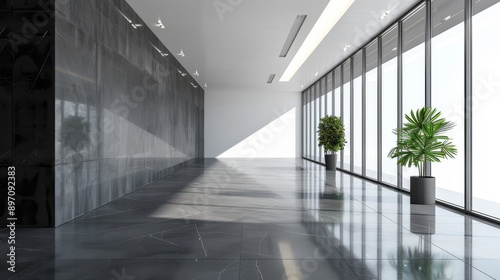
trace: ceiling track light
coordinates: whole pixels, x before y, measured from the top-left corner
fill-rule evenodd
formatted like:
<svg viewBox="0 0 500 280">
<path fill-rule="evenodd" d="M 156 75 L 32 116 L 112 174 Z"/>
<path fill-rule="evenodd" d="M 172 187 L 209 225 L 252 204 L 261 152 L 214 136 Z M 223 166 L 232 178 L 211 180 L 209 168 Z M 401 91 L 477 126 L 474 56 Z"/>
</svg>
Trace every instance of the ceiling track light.
<svg viewBox="0 0 500 280">
<path fill-rule="evenodd" d="M 165 27 L 160 19 L 157 21 L 157 22 L 156 26 L 160 27 L 162 29 L 166 28 Z"/>
<path fill-rule="evenodd" d="M 131 24 L 134 22 L 129 18 L 121 11 L 117 9 L 118 11 L 122 16 L 123 17 Z"/>
<path fill-rule="evenodd" d="M 198 88 L 198 86 L 191 82 L 190 84 L 194 87 L 192 88 Z"/>
<path fill-rule="evenodd" d="M 384 18 L 386 17 L 390 14 L 390 10 L 387 11 L 379 17 L 379 21 L 380 20 L 386 19 Z"/>
<path fill-rule="evenodd" d="M 159 48 L 152 44 L 152 45 L 159 54 L 163 57 L 167 57 L 168 55 L 168 53 L 163 53 Z"/>
<path fill-rule="evenodd" d="M 206 88 L 208 88 L 207 83 L 205 83 L 204 86 Z"/>
<path fill-rule="evenodd" d="M 198 76 L 200 76 L 197 70 L 193 73 L 193 75 Z"/>
<path fill-rule="evenodd" d="M 346 52 L 350 47 L 350 45 L 348 45 L 344 47 L 343 51 Z"/>
<path fill-rule="evenodd" d="M 184 77 L 188 74 L 186 73 L 185 73 L 178 69 L 179 70 L 177 70 L 179 74 L 183 77 Z"/>
<path fill-rule="evenodd" d="M 136 28 L 141 27 L 144 25 L 136 23 L 135 23 L 129 18 L 121 11 L 117 9 L 118 11 L 127 21 L 134 29 L 138 29 Z"/>
<path fill-rule="evenodd" d="M 181 49 L 179 53 L 178 54 L 179 56 L 184 57 L 185 57 L 185 55 L 182 49 Z"/>
</svg>

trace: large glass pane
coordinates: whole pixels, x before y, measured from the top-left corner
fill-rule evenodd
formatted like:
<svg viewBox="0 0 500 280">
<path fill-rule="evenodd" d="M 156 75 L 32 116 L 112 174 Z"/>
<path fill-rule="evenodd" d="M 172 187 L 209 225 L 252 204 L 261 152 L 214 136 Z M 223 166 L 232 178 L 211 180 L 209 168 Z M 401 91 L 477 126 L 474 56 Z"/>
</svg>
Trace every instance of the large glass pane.
<svg viewBox="0 0 500 280">
<path fill-rule="evenodd" d="M 306 109 L 306 96 L 304 91 L 302 94 L 302 132 L 301 130 L 302 136 L 302 157 L 304 157 L 306 156 L 306 152 L 305 154 L 307 144 L 306 141 L 307 138 L 306 133 L 307 130 L 306 125 L 307 114 Z"/>
<path fill-rule="evenodd" d="M 313 142 L 314 144 L 314 160 L 319 161 L 320 157 L 320 154 L 317 140 L 318 138 L 318 133 L 317 128 L 319 123 L 321 110 L 320 97 L 318 84 L 317 83 L 313 86 L 314 98 L 315 98 L 314 103 L 315 118 L 314 133 L 314 138 Z"/>
<path fill-rule="evenodd" d="M 312 141 L 314 128 L 313 127 L 313 110 L 312 105 L 313 97 L 311 89 L 309 87 L 308 92 L 308 109 L 309 113 L 308 130 L 308 157 L 309 159 L 313 159 L 313 143 Z"/>
<path fill-rule="evenodd" d="M 334 115 L 340 117 L 341 109 L 341 83 L 340 67 L 338 67 L 334 72 L 334 88 L 335 86 L 334 95 L 335 95 L 334 100 Z"/>
<path fill-rule="evenodd" d="M 405 19 L 402 24 L 403 32 L 402 38 L 403 44 L 402 66 L 403 76 L 402 84 L 403 88 L 403 123 L 406 122 L 404 115 L 409 114 L 412 109 L 414 111 L 425 106 L 425 21 L 426 15 L 425 4 L 415 10 L 412 15 Z M 403 167 L 403 188 L 410 189 L 410 176 L 418 176 L 418 169 L 413 167 L 411 168 Z"/>
<path fill-rule="evenodd" d="M 464 1 L 448 0 L 433 0 L 432 5 L 433 28 L 432 49 L 432 106 L 441 111 L 444 117 L 456 124 L 455 128 L 448 133 L 458 150 L 458 154 L 455 159 L 449 159 L 442 163 L 432 164 L 432 175 L 436 177 L 436 197 L 460 206 L 464 206 L 464 154 L 465 150 L 464 139 L 464 46 Z"/>
<path fill-rule="evenodd" d="M 366 176 L 377 180 L 377 173 L 378 169 L 377 165 L 378 151 L 378 139 L 377 135 L 378 127 L 377 116 L 378 111 L 377 109 L 378 67 L 378 40 L 374 40 L 366 49 L 366 124 Z"/>
<path fill-rule="evenodd" d="M 481 212 L 499 218 L 500 214 L 500 190 L 497 177 L 500 149 L 495 148 L 498 144 L 497 134 L 494 127 L 497 119 L 500 106 L 500 72 L 497 65 L 500 60 L 500 35 L 498 31 L 500 24 L 500 4 L 496 1 L 474 1 L 474 14 L 472 23 L 473 41 L 473 102 L 472 107 L 473 119 L 473 142 L 473 186 L 473 210 Z"/>
<path fill-rule="evenodd" d="M 344 160 L 343 168 L 346 170 L 351 170 L 351 140 L 350 136 L 351 130 L 351 111 L 350 107 L 351 103 L 350 76 L 351 78 L 350 72 L 351 68 L 350 67 L 350 59 L 343 64 L 343 111 L 342 120 L 344 124 L 345 128 L 345 133 L 346 137 L 345 138 L 347 142 L 344 148 L 344 153 L 343 162 Z"/>
<path fill-rule="evenodd" d="M 304 151 L 304 157 L 309 158 L 308 156 L 309 140 L 308 142 L 309 128 L 309 104 L 308 97 L 309 99 L 308 92 L 307 90 L 303 92 L 305 97 L 304 96 L 305 107 L 304 111 L 305 117 L 304 131 L 305 137 L 304 144 L 305 142 Z"/>
<path fill-rule="evenodd" d="M 334 88 L 335 86 L 334 94 L 334 115 L 338 117 L 341 117 L 341 85 L 342 87 L 341 78 L 341 69 L 342 68 L 338 67 L 334 70 Z M 340 162 L 341 158 L 339 153 L 337 156 L 337 167 L 341 167 Z"/>
<path fill-rule="evenodd" d="M 324 77 L 323 79 L 321 79 L 318 85 L 319 90 L 320 94 L 320 118 L 324 117 L 326 113 L 326 94 L 325 89 L 326 81 Z M 323 147 L 319 147 L 319 152 L 318 159 L 320 162 L 325 163 L 324 154 L 324 149 Z"/>
<path fill-rule="evenodd" d="M 363 96 L 362 87 L 362 53 L 358 52 L 354 57 L 353 82 L 353 106 L 354 110 L 352 127 L 353 131 L 353 137 L 351 140 L 352 149 L 353 153 L 353 172 L 360 174 L 362 173 L 362 138 L 363 134 L 362 123 L 362 100 Z"/>
<path fill-rule="evenodd" d="M 333 97 L 332 88 L 333 80 L 332 82 L 333 76 L 333 72 L 330 72 L 327 76 L 327 97 L 326 106 L 327 112 L 326 112 L 329 116 L 333 115 Z"/>
<path fill-rule="evenodd" d="M 383 35 L 382 40 L 382 98 L 382 121 L 381 125 L 382 143 L 382 181 L 389 184 L 396 185 L 397 183 L 397 160 L 389 158 L 387 156 L 391 148 L 395 146 L 397 138 L 392 132 L 397 126 L 397 53 L 398 29 L 395 25 L 389 32 Z"/>
</svg>

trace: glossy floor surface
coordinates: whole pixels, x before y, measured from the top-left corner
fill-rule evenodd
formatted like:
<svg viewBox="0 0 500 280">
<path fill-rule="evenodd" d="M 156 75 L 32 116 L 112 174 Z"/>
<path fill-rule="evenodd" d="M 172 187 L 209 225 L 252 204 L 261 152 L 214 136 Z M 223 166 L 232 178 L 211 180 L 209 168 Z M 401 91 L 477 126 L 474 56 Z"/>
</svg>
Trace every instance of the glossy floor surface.
<svg viewBox="0 0 500 280">
<path fill-rule="evenodd" d="M 16 229 L 16 273 L 7 272 L 5 263 L 7 230 L 1 229 L 2 268 L 0 279 L 104 279 L 108 280 L 195 279 L 295 279 L 500 279 L 500 228 L 468 217 L 439 206 L 410 206 L 408 195 L 338 172 L 326 172 L 322 166 L 302 160 L 282 159 L 205 159 L 93 211 L 55 229 Z"/>
</svg>

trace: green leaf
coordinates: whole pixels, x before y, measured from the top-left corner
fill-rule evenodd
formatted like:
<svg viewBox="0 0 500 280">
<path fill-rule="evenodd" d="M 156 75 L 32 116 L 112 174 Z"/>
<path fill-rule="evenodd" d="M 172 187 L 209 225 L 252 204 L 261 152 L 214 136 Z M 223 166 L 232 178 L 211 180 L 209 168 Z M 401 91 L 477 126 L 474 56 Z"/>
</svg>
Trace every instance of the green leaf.
<svg viewBox="0 0 500 280">
<path fill-rule="evenodd" d="M 343 124 L 340 118 L 336 116 L 328 116 L 328 115 L 320 119 L 320 123 L 318 125 L 318 146 L 323 146 L 326 154 L 327 151 L 337 152 L 343 149 L 346 142 L 345 137 L 345 129 Z"/>
<path fill-rule="evenodd" d="M 439 162 L 443 159 L 452 158 L 457 155 L 457 148 L 451 143 L 451 139 L 447 136 L 442 134 L 454 128 L 455 124 L 441 117 L 441 113 L 436 108 L 424 107 L 415 111 L 411 110 L 410 113 L 405 115 L 406 123 L 399 129 L 394 129 L 393 132 L 397 137 L 396 146 L 389 151 L 388 157 L 398 159 L 398 164 L 402 166 L 410 167 L 414 166 L 422 169 L 426 162 Z"/>
</svg>

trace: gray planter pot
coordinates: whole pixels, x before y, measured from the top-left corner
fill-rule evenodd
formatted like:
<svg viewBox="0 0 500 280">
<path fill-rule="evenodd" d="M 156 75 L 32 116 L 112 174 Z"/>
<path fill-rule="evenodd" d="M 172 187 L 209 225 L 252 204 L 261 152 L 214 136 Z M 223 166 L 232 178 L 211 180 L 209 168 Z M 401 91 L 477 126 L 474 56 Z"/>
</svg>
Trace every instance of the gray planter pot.
<svg viewBox="0 0 500 280">
<path fill-rule="evenodd" d="M 336 170 L 337 154 L 325 154 L 326 170 L 331 170 L 335 171 Z"/>
<path fill-rule="evenodd" d="M 435 204 L 435 177 L 425 177 L 412 176 L 410 179 L 410 196 L 411 204 L 417 204 L 428 205 Z"/>
</svg>

